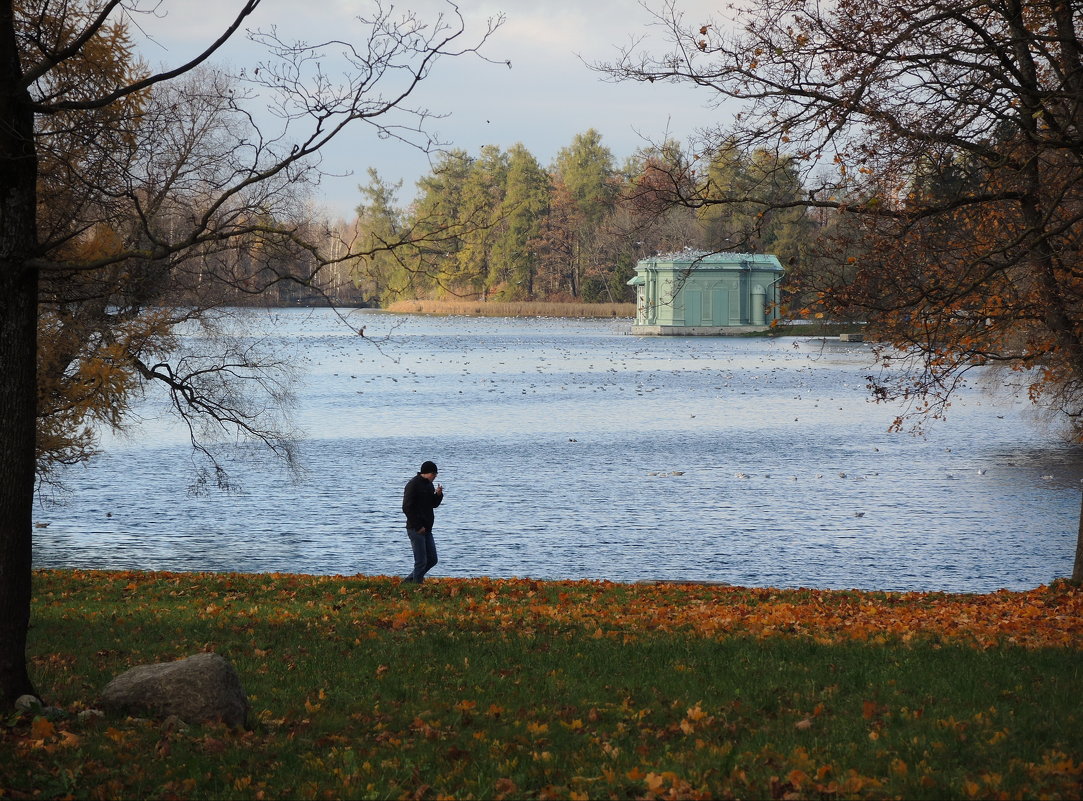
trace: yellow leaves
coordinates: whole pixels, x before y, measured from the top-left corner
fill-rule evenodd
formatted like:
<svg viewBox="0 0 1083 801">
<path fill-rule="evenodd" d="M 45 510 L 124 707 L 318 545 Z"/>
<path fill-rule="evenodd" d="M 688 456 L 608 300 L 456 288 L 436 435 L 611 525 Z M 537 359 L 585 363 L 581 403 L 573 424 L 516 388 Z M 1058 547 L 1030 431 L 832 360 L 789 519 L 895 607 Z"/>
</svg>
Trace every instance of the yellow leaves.
<svg viewBox="0 0 1083 801">
<path fill-rule="evenodd" d="M 1043 756 L 1041 763 L 1026 765 L 1027 772 L 1036 779 L 1053 775 L 1070 776 L 1083 782 L 1083 761 L 1078 762 L 1062 752 L 1058 751 L 1053 751 Z"/>
<path fill-rule="evenodd" d="M 43 717 L 35 717 L 31 724 L 31 731 L 30 735 L 32 740 L 42 741 L 55 737 L 56 731 L 53 723 Z"/>
<path fill-rule="evenodd" d="M 666 779 L 664 775 L 651 772 L 644 777 L 644 782 L 648 790 L 652 792 L 658 792 L 666 781 Z"/>
<path fill-rule="evenodd" d="M 173 321 L 168 312 L 157 310 L 146 311 L 120 324 L 114 320 L 92 322 L 74 317 L 66 310 L 43 308 L 39 322 L 38 373 L 39 439 L 39 462 L 47 465 L 56 461 L 78 461 L 91 455 L 94 438 L 86 426 L 97 422 L 116 428 L 122 427 L 130 399 L 141 383 L 134 357 L 167 352 L 176 344 L 172 332 Z"/>
<path fill-rule="evenodd" d="M 845 779 L 841 782 L 840 787 L 843 793 L 850 794 L 859 794 L 867 788 L 872 789 L 881 787 L 883 783 L 882 781 L 873 777 L 866 776 L 859 774 L 855 769 L 850 769 L 847 773 Z"/>
<path fill-rule="evenodd" d="M 803 771 L 799 769 L 792 769 L 787 775 L 787 780 L 795 789 L 799 789 L 805 785 L 810 784 L 810 777 Z"/>
<path fill-rule="evenodd" d="M 82 738 L 78 735 L 65 729 L 60 729 L 52 722 L 45 717 L 37 716 L 30 723 L 28 738 L 21 747 L 30 751 L 43 751 L 49 754 L 54 754 L 61 749 L 71 749 L 78 748 L 82 743 Z"/>
<path fill-rule="evenodd" d="M 707 713 L 701 708 L 700 702 L 697 702 L 695 706 L 688 709 L 686 714 L 686 718 L 691 721 L 697 722 L 703 720 L 707 717 Z"/>
<path fill-rule="evenodd" d="M 685 798 L 702 797 L 694 793 L 692 786 L 672 771 L 664 771 L 660 773 L 648 772 L 643 779 L 649 798 Z"/>
<path fill-rule="evenodd" d="M 327 697 L 326 692 L 322 687 L 318 693 L 317 700 L 313 701 L 306 698 L 304 704 L 306 711 L 311 714 L 321 709 L 323 700 L 324 702 Z"/>
<path fill-rule="evenodd" d="M 710 717 L 702 708 L 699 701 L 694 706 L 687 709 L 685 716 L 678 725 L 679 728 L 684 734 L 689 735 L 693 733 L 699 724 L 708 725 L 713 722 L 714 718 Z"/>
<path fill-rule="evenodd" d="M 707 638 L 738 636 L 769 637 L 802 637 L 818 643 L 955 641 L 983 648 L 1002 643 L 1023 647 L 1078 647 L 1083 641 L 1083 592 L 1065 584 L 1022 592 L 1000 592 L 983 595 L 953 595 L 938 593 L 857 593 L 844 591 L 669 585 L 620 586 L 598 582 L 558 582 L 539 592 L 536 581 L 444 579 L 439 586 L 448 593 L 438 604 L 421 604 L 397 596 L 352 612 L 354 629 L 361 643 L 380 629 L 402 630 L 436 624 L 462 632 L 508 628 L 537 635 L 578 630 L 580 637 L 611 638 L 630 643 L 651 632 L 679 632 Z M 235 615 L 258 616 L 272 624 L 298 619 L 297 603 L 232 592 L 221 595 L 202 593 L 199 615 L 217 619 Z M 161 574 L 125 573 L 110 581 L 117 590 L 140 593 L 140 602 L 153 602 L 153 591 L 176 592 L 174 583 L 160 579 Z M 324 599 L 300 605 L 313 614 L 303 616 L 315 632 L 332 629 L 343 621 L 342 614 L 332 611 L 337 596 L 330 594 Z M 499 677 L 513 682 L 518 675 L 511 665 Z M 261 659 L 270 655 L 260 645 L 251 652 Z M 376 677 L 386 675 L 391 666 L 376 667 Z M 703 708 L 687 717 L 696 726 Z M 866 712 L 870 721 L 876 714 L 872 699 Z M 688 669 L 683 662 L 675 662 L 674 670 Z M 276 588 L 289 579 L 275 578 Z M 105 580 L 88 574 L 87 580 Z"/>
<path fill-rule="evenodd" d="M 326 769 L 299 767 L 305 777 L 267 777 L 247 766 L 253 777 L 305 788 L 318 771 L 329 794 L 339 797 L 410 797 L 421 783 L 410 784 L 410 764 L 431 764 L 429 797 L 609 797 L 658 799 L 732 797 L 816 798 L 968 796 L 964 778 L 979 786 L 975 798 L 1048 793 L 1078 781 L 1080 766 L 1067 756 L 1022 755 L 1010 766 L 997 761 L 1015 735 L 1015 694 L 991 693 L 979 707 L 949 704 L 946 699 L 893 685 L 891 675 L 857 690 L 845 673 L 821 675 L 815 683 L 780 682 L 778 714 L 702 689 L 712 666 L 694 651 L 669 651 L 663 670 L 677 670 L 669 690 L 642 692 L 614 677 L 597 696 L 568 690 L 575 673 L 602 665 L 587 653 L 610 649 L 585 640 L 600 626 L 608 633 L 652 642 L 651 631 L 677 632 L 676 641 L 757 637 L 838 643 L 881 640 L 969 644 L 1006 641 L 1005 633 L 1028 646 L 1047 641 L 1079 646 L 1083 593 L 1065 586 L 971 597 L 928 593 L 878 593 L 568 582 L 539 587 L 513 581 L 442 579 L 425 598 L 403 596 L 385 579 L 356 580 L 348 626 L 342 614 L 323 617 L 342 596 L 339 583 L 320 594 L 286 578 L 202 579 L 204 587 L 145 574 L 87 574 L 78 580 L 104 587 L 107 596 L 152 603 L 154 591 L 192 617 L 221 605 L 214 627 L 227 632 L 237 613 L 258 603 L 265 617 L 285 610 L 316 626 L 300 634 L 319 638 L 335 624 L 344 659 L 362 655 L 359 686 L 371 685 L 360 702 L 287 644 L 246 628 L 229 641 L 246 662 L 260 649 L 273 675 L 255 680 L 259 689 L 257 742 L 318 750 Z M 449 652 L 429 662 L 432 671 L 450 673 L 442 691 L 420 698 L 398 694 L 414 675 L 385 654 L 349 643 L 375 629 L 386 643 L 413 639 L 389 631 L 392 618 L 409 608 L 411 630 L 447 632 Z M 31 737 L 27 720 L 17 746 L 28 758 L 59 761 L 47 748 L 122 753 L 155 753 L 160 734 L 152 724 L 112 723 L 128 733 L 88 724 L 82 741 L 63 730 L 67 722 L 38 723 Z M 237 773 L 215 777 L 216 785 L 240 797 L 255 798 L 259 789 Z M 534 652 L 548 653 L 557 639 L 572 643 L 568 658 L 540 660 L 534 678 L 524 666 Z M 37 585 L 49 613 L 66 588 L 44 570 Z M 175 762 L 188 735 L 172 732 L 158 751 L 163 764 Z M 496 646 L 496 660 L 482 659 L 477 650 L 456 651 L 464 638 Z M 948 766 L 959 752 L 987 755 L 963 771 Z M 694 649 L 721 653 L 759 647 L 755 642 L 725 643 L 720 650 L 697 643 Z M 859 741 L 834 751 L 824 746 L 856 727 Z M 357 746 L 357 756 L 331 758 L 331 744 Z M 614 649 L 633 658 L 657 653 L 634 646 Z M 501 624 L 507 619 L 518 628 L 512 637 Z M 536 679 L 538 693 L 520 686 Z M 179 778 L 163 775 L 159 787 Z M 772 750 L 755 750 L 771 740 Z"/>
<path fill-rule="evenodd" d="M 499 801 L 517 793 L 519 789 L 515 781 L 506 777 L 497 779 L 494 785 L 494 789 L 496 793 L 495 799 Z"/>
<path fill-rule="evenodd" d="M 988 744 L 993 745 L 998 744 L 1008 738 L 1008 730 L 996 730 L 993 734 L 987 741 Z"/>
</svg>

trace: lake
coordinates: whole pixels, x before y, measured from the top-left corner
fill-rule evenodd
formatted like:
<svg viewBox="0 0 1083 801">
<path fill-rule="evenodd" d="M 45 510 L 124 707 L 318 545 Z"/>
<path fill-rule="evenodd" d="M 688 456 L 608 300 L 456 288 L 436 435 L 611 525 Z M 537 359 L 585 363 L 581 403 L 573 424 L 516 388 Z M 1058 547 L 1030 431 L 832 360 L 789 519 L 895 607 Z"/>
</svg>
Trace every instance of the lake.
<svg viewBox="0 0 1083 801">
<path fill-rule="evenodd" d="M 434 527 L 441 561 L 430 576 L 526 576 L 545 579 L 699 580 L 754 586 L 964 591 L 1023 590 L 1071 573 L 1083 471 L 1080 453 L 1033 425 L 1024 405 L 967 388 L 955 399 L 946 421 L 931 423 L 925 437 L 887 431 L 899 408 L 868 401 L 869 346 L 809 339 L 632 337 L 629 321 L 426 317 L 357 310 L 346 315 L 360 337 L 329 310 L 240 311 L 257 328 L 252 337 L 279 346 L 300 368 L 294 421 L 306 434 L 298 448 L 304 473 L 293 478 L 262 452 L 238 453 L 226 463 L 240 490 L 192 495 L 192 456 L 186 433 L 150 398 L 139 411 L 145 421 L 126 436 L 104 436 L 102 456 L 60 473 L 66 490 L 45 498 L 36 509 L 34 561 L 36 567 L 405 575 L 412 565 L 400 507 L 402 488 L 425 458 L 436 461 L 447 494 Z"/>
</svg>

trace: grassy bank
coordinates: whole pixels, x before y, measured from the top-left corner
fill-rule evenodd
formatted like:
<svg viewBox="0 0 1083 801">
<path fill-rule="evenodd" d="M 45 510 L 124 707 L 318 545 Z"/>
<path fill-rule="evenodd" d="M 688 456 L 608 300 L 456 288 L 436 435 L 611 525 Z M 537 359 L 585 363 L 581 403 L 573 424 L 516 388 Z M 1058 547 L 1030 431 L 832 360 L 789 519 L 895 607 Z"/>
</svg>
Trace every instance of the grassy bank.
<svg viewBox="0 0 1083 801">
<path fill-rule="evenodd" d="M 384 578 L 46 571 L 37 573 L 30 649 L 34 678 L 62 711 L 58 719 L 14 720 L 0 730 L 0 797 L 159 798 L 1078 798 L 1083 777 L 1083 660 L 1083 592 L 1064 586 L 982 596 L 757 590 L 744 588 L 531 581 L 437 580 L 413 589 Z M 124 718 L 79 717 L 109 678 L 134 664 L 178 658 L 202 650 L 216 650 L 236 665 L 253 705 L 252 727 L 243 732 Z"/>
<path fill-rule="evenodd" d="M 635 303 L 586 303 L 508 302 L 456 301 L 411 300 L 394 302 L 386 309 L 392 312 L 443 315 L 509 317 L 615 318 L 633 318 L 635 314 Z"/>
</svg>

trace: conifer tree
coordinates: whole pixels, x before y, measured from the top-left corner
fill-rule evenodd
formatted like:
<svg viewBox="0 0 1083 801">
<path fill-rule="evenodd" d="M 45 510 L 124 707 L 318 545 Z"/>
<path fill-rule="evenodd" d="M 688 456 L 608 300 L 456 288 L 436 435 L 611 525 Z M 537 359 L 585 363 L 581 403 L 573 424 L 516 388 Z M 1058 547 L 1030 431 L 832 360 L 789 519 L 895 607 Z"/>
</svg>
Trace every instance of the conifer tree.
<svg viewBox="0 0 1083 801">
<path fill-rule="evenodd" d="M 582 276 L 601 264 L 601 256 L 596 247 L 596 233 L 603 222 L 614 210 L 619 191 L 619 178 L 612 153 L 602 142 L 601 134 L 592 128 L 575 136 L 571 144 L 558 152 L 553 165 L 555 179 L 564 189 L 567 198 L 575 208 L 566 217 L 574 222 L 576 228 L 571 232 L 574 244 L 567 283 L 573 296 L 580 296 Z"/>
<path fill-rule="evenodd" d="M 446 278 L 445 288 L 455 296 L 487 296 L 492 272 L 500 268 L 493 260 L 493 248 L 500 231 L 500 212 L 506 190 L 508 163 L 508 155 L 496 146 L 486 145 L 472 162 L 470 171 L 463 185 L 459 222 L 465 230 L 455 266 L 455 272 Z"/>
<path fill-rule="evenodd" d="M 398 245 L 402 242 L 403 226 L 400 210 L 397 205 L 397 194 L 403 182 L 389 183 L 381 178 L 376 168 L 367 169 L 368 183 L 358 186 L 363 199 L 356 209 L 356 225 L 360 251 L 370 254 L 367 258 L 359 259 L 355 266 L 355 282 L 369 284 L 381 302 L 388 303 L 422 290 L 418 285 L 422 277 L 416 270 L 411 270 L 408 261 L 411 255 Z"/>
<path fill-rule="evenodd" d="M 503 300 L 521 300 L 534 298 L 537 267 L 537 255 L 534 244 L 540 233 L 550 191 L 549 177 L 533 155 L 520 143 L 509 149 L 506 189 L 503 201 L 497 215 L 499 222 L 499 234 L 493 246 L 492 259 L 495 271 L 490 273 L 490 289 L 496 291 L 495 298 Z"/>
</svg>

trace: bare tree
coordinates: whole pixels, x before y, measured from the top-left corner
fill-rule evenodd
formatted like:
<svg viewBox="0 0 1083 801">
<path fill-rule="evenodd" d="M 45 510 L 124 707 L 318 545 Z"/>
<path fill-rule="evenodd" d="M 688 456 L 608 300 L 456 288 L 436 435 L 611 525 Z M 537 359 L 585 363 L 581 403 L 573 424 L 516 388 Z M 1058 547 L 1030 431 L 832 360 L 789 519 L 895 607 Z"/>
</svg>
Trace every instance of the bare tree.
<svg viewBox="0 0 1083 801">
<path fill-rule="evenodd" d="M 0 694 L 5 705 L 34 690 L 26 668 L 25 648 L 30 606 L 31 519 L 37 462 L 83 458 L 93 439 L 84 422 L 119 423 L 134 388 L 161 385 L 196 436 L 203 423 L 287 451 L 288 437 L 264 416 L 283 397 L 279 366 L 234 344 L 212 352 L 177 351 L 176 325 L 205 317 L 222 285 L 254 293 L 285 282 L 310 283 L 322 268 L 363 257 L 346 242 L 337 248 L 322 247 L 304 221 L 304 192 L 320 180 L 320 153 L 337 137 L 360 126 L 427 150 L 437 144 L 428 132 L 431 112 L 408 106 L 410 96 L 440 59 L 476 52 L 500 20 L 465 45 L 463 20 L 455 5 L 430 22 L 376 4 L 371 17 L 358 19 L 358 36 L 309 44 L 288 42 L 273 28 L 248 34 L 266 52 L 263 60 L 230 79 L 210 67 L 210 60 L 257 12 L 261 0 L 240 1 L 232 21 L 195 58 L 153 71 L 136 59 L 130 38 L 141 14 L 166 12 L 162 0 L 2 0 L 0 9 L 0 374 L 0 664 Z M 39 327 L 48 355 L 38 371 Z M 35 423 L 42 411 L 42 446 L 35 443 Z M 386 242 L 382 250 L 406 245 Z"/>
<path fill-rule="evenodd" d="M 657 15 L 673 46 L 662 56 L 630 49 L 602 69 L 618 80 L 689 82 L 704 87 L 718 104 L 741 104 L 731 125 L 706 134 L 700 153 L 725 144 L 787 156 L 804 166 L 805 196 L 780 200 L 754 190 L 743 196 L 688 196 L 677 201 L 699 205 L 753 203 L 768 211 L 794 207 L 831 211 L 800 285 L 826 313 L 868 319 L 871 333 L 888 344 L 877 352 L 888 370 L 869 379 L 875 398 L 908 401 L 915 420 L 942 415 L 958 385 L 976 368 L 998 364 L 1013 369 L 1029 399 L 1057 413 L 1077 442 L 1083 440 L 1083 101 L 1083 5 L 1067 0 L 844 0 L 828 4 L 802 0 L 755 0 L 732 10 L 731 20 L 686 20 L 674 4 L 667 4 Z M 1073 577 L 1083 581 L 1083 514 Z"/>
</svg>

